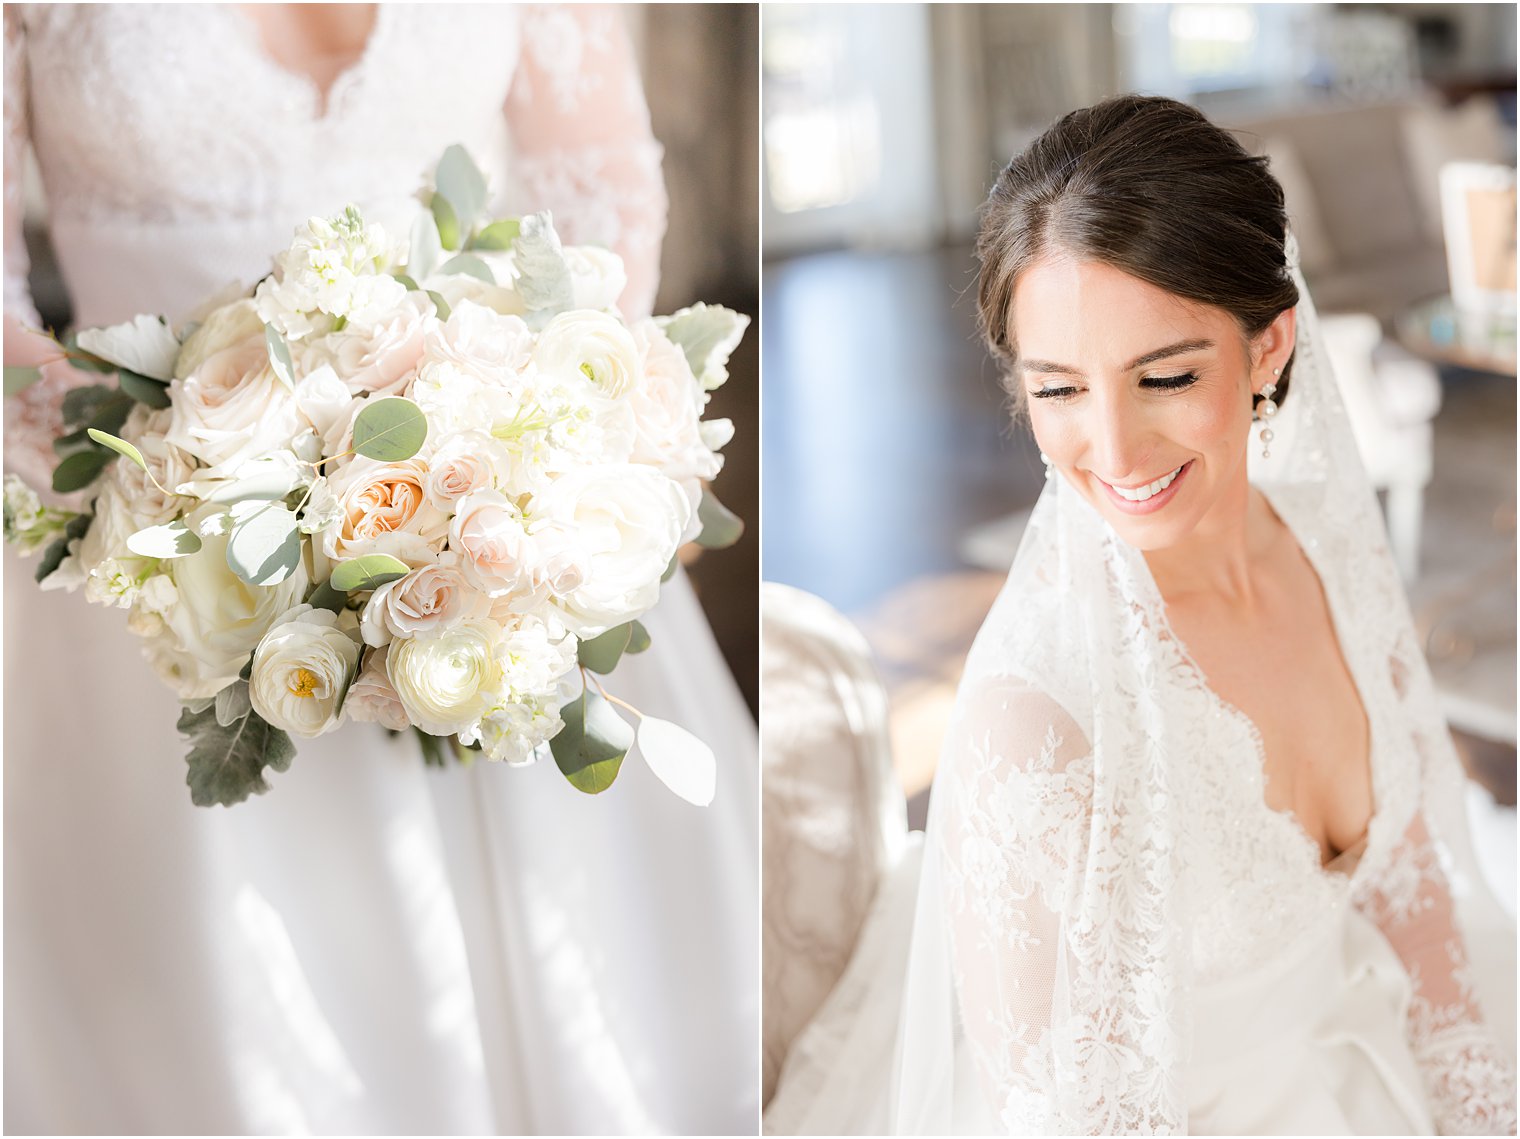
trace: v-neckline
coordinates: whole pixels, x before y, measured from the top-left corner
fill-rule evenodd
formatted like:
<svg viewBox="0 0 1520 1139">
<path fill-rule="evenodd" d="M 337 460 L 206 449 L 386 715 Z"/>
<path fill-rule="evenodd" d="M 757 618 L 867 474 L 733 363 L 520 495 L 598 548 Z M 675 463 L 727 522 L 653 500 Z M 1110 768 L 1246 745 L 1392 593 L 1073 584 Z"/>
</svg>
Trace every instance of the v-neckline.
<svg viewBox="0 0 1520 1139">
<path fill-rule="evenodd" d="M 1283 819 L 1303 845 L 1305 853 L 1323 880 L 1353 882 L 1360 867 L 1369 861 L 1367 857 L 1378 822 L 1383 799 L 1379 789 L 1377 729 L 1356 663 L 1348 651 L 1339 599 L 1317 559 L 1313 540 L 1303 541 L 1281 505 L 1267 489 L 1258 487 L 1272 512 L 1283 523 L 1318 582 L 1326 604 L 1337 649 L 1350 677 L 1367 726 L 1366 767 L 1372 806 L 1364 833 L 1346 849 L 1333 856 L 1328 863 L 1323 860 L 1320 845 L 1290 805 L 1280 810 L 1268 804 L 1265 793 L 1269 778 L 1264 738 L 1253 719 L 1217 691 L 1172 624 L 1163 597 L 1161 607 L 1165 635 L 1175 647 L 1183 666 L 1193 673 L 1199 685 L 1220 712 L 1235 719 L 1250 735 L 1262 792 L 1257 798 L 1263 811 Z M 1347 851 L 1361 847 L 1363 854 L 1349 873 L 1329 869 Z"/>
<path fill-rule="evenodd" d="M 214 6 L 224 14 L 230 28 L 265 71 L 304 91 L 308 99 L 308 117 L 313 124 L 324 124 L 331 121 L 340 96 L 353 86 L 367 67 L 386 26 L 388 3 L 374 4 L 374 18 L 360 52 L 334 76 L 330 84 L 324 89 L 309 72 L 296 70 L 286 66 L 271 55 L 264 41 L 262 30 L 249 13 L 236 3 L 226 3 Z"/>
</svg>

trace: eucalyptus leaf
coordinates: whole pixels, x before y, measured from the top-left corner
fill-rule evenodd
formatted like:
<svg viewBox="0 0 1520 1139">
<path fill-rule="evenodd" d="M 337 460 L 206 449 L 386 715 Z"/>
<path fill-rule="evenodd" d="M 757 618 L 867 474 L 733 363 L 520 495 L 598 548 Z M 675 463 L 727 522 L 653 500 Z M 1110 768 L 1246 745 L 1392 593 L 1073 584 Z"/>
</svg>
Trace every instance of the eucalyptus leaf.
<svg viewBox="0 0 1520 1139">
<path fill-rule="evenodd" d="M 451 311 L 451 307 L 441 293 L 428 289 L 427 294 L 435 306 L 437 318 L 442 321 L 448 321 Z"/>
<path fill-rule="evenodd" d="M 4 394 L 6 398 L 17 394 L 41 379 L 41 371 L 38 367 L 16 366 L 4 366 Z"/>
<path fill-rule="evenodd" d="M 71 543 L 83 537 L 94 519 L 94 514 L 81 513 L 69 521 L 65 527 L 63 535 L 48 546 L 41 557 L 38 567 L 34 574 L 34 580 L 40 583 L 56 571 L 68 555 L 68 548 Z"/>
<path fill-rule="evenodd" d="M 160 410 L 172 406 L 167 384 L 141 375 L 126 368 L 121 368 L 118 373 L 118 383 L 121 390 L 136 401 L 156 410 Z"/>
<path fill-rule="evenodd" d="M 463 145 L 455 144 L 447 148 L 441 158 L 436 171 L 435 182 L 437 193 L 445 198 L 452 207 L 462 230 L 468 232 L 486 203 L 487 186 L 485 178 Z"/>
<path fill-rule="evenodd" d="M 729 547 L 736 543 L 744 533 L 744 523 L 740 518 L 722 504 L 708 487 L 704 487 L 703 496 L 699 504 L 698 516 L 703 528 L 694 541 L 705 548 L 716 549 Z"/>
<path fill-rule="evenodd" d="M 265 325 L 265 337 L 266 347 L 271 366 L 277 378 L 289 389 L 293 391 L 295 385 L 294 366 L 289 347 L 283 337 L 273 325 Z"/>
<path fill-rule="evenodd" d="M 300 562 L 301 550 L 297 516 L 282 503 L 268 502 L 259 505 L 234 526 L 226 546 L 226 558 L 229 568 L 246 583 L 259 586 L 275 585 L 289 577 Z"/>
<path fill-rule="evenodd" d="M 514 218 L 494 222 L 485 227 L 470 240 L 467 248 L 480 250 L 497 251 L 509 249 L 517 238 L 520 231 L 520 222 Z"/>
<path fill-rule="evenodd" d="M 413 729 L 418 739 L 425 766 L 447 767 L 447 762 L 444 750 L 444 739 L 430 734 L 413 725 Z"/>
<path fill-rule="evenodd" d="M 139 314 L 130 321 L 103 328 L 86 329 L 78 332 L 77 343 L 87 352 L 119 367 L 127 368 L 143 376 L 165 382 L 172 379 L 180 348 L 179 342 L 162 318 Z"/>
<path fill-rule="evenodd" d="M 641 622 L 635 620 L 631 623 L 631 632 L 629 644 L 624 653 L 631 656 L 643 652 L 651 647 L 652 641 L 651 636 Z"/>
<path fill-rule="evenodd" d="M 232 503 L 242 501 L 281 501 L 300 484 L 299 473 L 289 465 L 265 464 L 253 474 L 219 483 L 205 497 L 206 501 L 217 503 Z M 241 469 L 256 465 L 256 461 Z"/>
<path fill-rule="evenodd" d="M 80 430 L 55 438 L 51 445 L 55 455 L 62 458 L 83 450 L 99 450 L 84 428 Z"/>
<path fill-rule="evenodd" d="M 74 388 L 66 393 L 61 404 L 62 421 L 68 426 L 101 426 L 93 421 L 106 406 L 123 401 L 129 410 L 134 402 L 117 389 L 105 384 L 98 384 Z"/>
<path fill-rule="evenodd" d="M 588 688 L 559 710 L 564 727 L 550 741 L 551 751 L 558 767 L 572 785 L 587 794 L 597 794 L 611 786 L 629 749 L 633 746 L 635 735 L 633 728 L 617 714 L 610 703 L 598 693 Z"/>
<path fill-rule="evenodd" d="M 420 287 L 417 282 L 409 275 L 402 273 L 398 273 L 393 276 L 400 283 L 409 291 L 419 291 Z"/>
<path fill-rule="evenodd" d="M 244 800 L 251 794 L 266 792 L 270 787 L 264 777 L 265 770 L 286 771 L 296 752 L 288 735 L 270 725 L 254 710 L 228 727 L 218 723 L 215 705 L 198 712 L 183 708 L 176 727 L 191 745 L 187 758 L 187 781 L 193 803 L 198 806 L 222 805 L 229 806 Z"/>
<path fill-rule="evenodd" d="M 316 608 L 326 609 L 336 614 L 341 614 L 344 610 L 348 599 L 346 593 L 334 589 L 329 581 L 324 581 L 315 587 L 307 597 L 306 602 Z"/>
<path fill-rule="evenodd" d="M 97 443 L 124 456 L 146 472 L 147 468 L 145 460 L 136 446 L 116 436 L 92 427 L 87 429 L 88 436 Z"/>
<path fill-rule="evenodd" d="M 578 642 L 577 656 L 579 664 L 592 671 L 604 675 L 612 672 L 628 647 L 632 633 L 632 623 L 626 623 L 607 630 L 596 637 Z"/>
<path fill-rule="evenodd" d="M 158 559 L 171 559 L 189 555 L 199 551 L 202 546 L 201 538 L 182 521 L 176 521 L 139 530 L 129 536 L 126 543 L 129 550 L 139 556 Z"/>
<path fill-rule="evenodd" d="M 429 276 L 443 251 L 437 224 L 431 212 L 424 212 L 417 215 L 412 227 L 407 265 L 408 273 L 417 280 Z"/>
<path fill-rule="evenodd" d="M 698 303 L 669 316 L 656 318 L 656 322 L 671 341 L 681 348 L 694 375 L 705 390 L 712 391 L 728 380 L 727 362 L 750 322 L 749 317 L 721 306 Z"/>
<path fill-rule="evenodd" d="M 111 393 L 110 398 L 98 404 L 93 415 L 84 426 L 112 434 L 118 434 L 137 402 L 129 395 L 119 391 Z M 150 383 L 157 383 L 153 381 L 144 381 Z"/>
<path fill-rule="evenodd" d="M 646 715 L 641 718 L 637 732 L 637 742 L 640 753 L 654 774 L 682 799 L 699 806 L 708 806 L 714 799 L 716 783 L 716 760 L 711 748 L 686 729 L 669 721 Z"/>
<path fill-rule="evenodd" d="M 409 565 L 392 556 L 381 554 L 369 554 L 342 563 L 333 570 L 328 584 L 336 591 L 343 593 L 372 590 L 412 572 Z"/>
<path fill-rule="evenodd" d="M 217 691 L 214 702 L 215 715 L 218 725 L 224 728 L 232 726 L 252 711 L 249 681 L 240 679 Z"/>
<path fill-rule="evenodd" d="M 355 418 L 352 429 L 352 449 L 360 455 L 383 462 L 398 462 L 411 458 L 420 450 L 426 440 L 428 427 L 425 415 L 416 404 L 402 397 L 372 398 Z"/>
<path fill-rule="evenodd" d="M 431 211 L 442 250 L 454 251 L 460 248 L 460 224 L 455 210 L 446 197 L 436 192 L 431 201 Z"/>
<path fill-rule="evenodd" d="M 495 277 L 488 265 L 477 256 L 467 253 L 462 253 L 455 256 L 441 266 L 438 271 L 441 274 L 457 274 L 468 275 L 492 285 L 496 284 Z"/>
<path fill-rule="evenodd" d="M 115 457 L 111 452 L 97 449 L 74 453 L 63 460 L 54 471 L 52 481 L 53 491 L 60 493 L 70 493 L 84 488 L 92 483 Z"/>
</svg>

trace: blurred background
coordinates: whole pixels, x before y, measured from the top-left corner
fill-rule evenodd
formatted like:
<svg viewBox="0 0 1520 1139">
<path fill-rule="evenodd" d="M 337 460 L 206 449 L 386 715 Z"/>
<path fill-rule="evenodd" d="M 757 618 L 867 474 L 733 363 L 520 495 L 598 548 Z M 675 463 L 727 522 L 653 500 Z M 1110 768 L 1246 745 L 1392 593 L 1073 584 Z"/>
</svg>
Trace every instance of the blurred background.
<svg viewBox="0 0 1520 1139">
<path fill-rule="evenodd" d="M 1190 101 L 1270 161 L 1285 189 L 1302 260 L 1364 458 L 1380 494 L 1421 636 L 1465 763 L 1502 805 L 1476 840 L 1499 870 L 1498 893 L 1514 906 L 1516 709 L 1515 8 L 1513 4 L 1203 4 L 763 5 L 761 32 L 765 545 L 764 591 L 765 1096 L 792 1039 L 840 976 L 883 873 L 903 853 L 902 792 L 911 826 L 919 828 L 964 657 L 1004 578 L 1044 475 L 1032 437 L 1010 425 L 996 370 L 976 333 L 974 242 L 978 208 L 1002 165 L 1063 113 L 1127 90 Z"/>
</svg>

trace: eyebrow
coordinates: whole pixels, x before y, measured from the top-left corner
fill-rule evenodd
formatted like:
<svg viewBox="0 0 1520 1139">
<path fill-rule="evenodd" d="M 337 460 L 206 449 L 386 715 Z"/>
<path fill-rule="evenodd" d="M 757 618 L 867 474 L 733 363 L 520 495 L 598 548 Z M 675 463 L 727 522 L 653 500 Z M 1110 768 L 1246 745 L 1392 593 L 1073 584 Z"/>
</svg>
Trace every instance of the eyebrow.
<svg viewBox="0 0 1520 1139">
<path fill-rule="evenodd" d="M 1151 363 L 1189 352 L 1205 350 L 1215 347 L 1215 342 L 1208 339 L 1192 339 L 1173 344 L 1142 354 L 1125 366 L 1124 371 L 1132 371 Z M 1040 360 L 1019 360 L 1018 367 L 1029 372 L 1051 374 L 1082 375 L 1081 370 L 1062 364 Z"/>
</svg>

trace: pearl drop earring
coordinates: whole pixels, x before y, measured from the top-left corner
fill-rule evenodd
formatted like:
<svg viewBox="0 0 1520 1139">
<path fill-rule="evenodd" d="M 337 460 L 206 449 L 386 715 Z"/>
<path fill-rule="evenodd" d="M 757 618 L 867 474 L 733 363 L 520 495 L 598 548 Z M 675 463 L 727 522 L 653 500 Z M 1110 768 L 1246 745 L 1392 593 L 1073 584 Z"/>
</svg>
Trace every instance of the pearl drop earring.
<svg viewBox="0 0 1520 1139">
<path fill-rule="evenodd" d="M 1047 481 L 1051 478 L 1053 469 L 1051 461 L 1047 454 L 1042 451 L 1039 456 L 1041 461 L 1044 465 L 1044 476 Z"/>
<path fill-rule="evenodd" d="M 1270 458 L 1270 443 L 1275 435 L 1269 425 L 1270 421 L 1280 409 L 1274 399 L 1277 389 L 1275 378 L 1281 375 L 1281 368 L 1273 368 L 1274 380 L 1264 385 L 1260 393 L 1262 398 L 1257 408 L 1257 414 L 1263 423 L 1260 433 L 1263 459 Z"/>
</svg>

